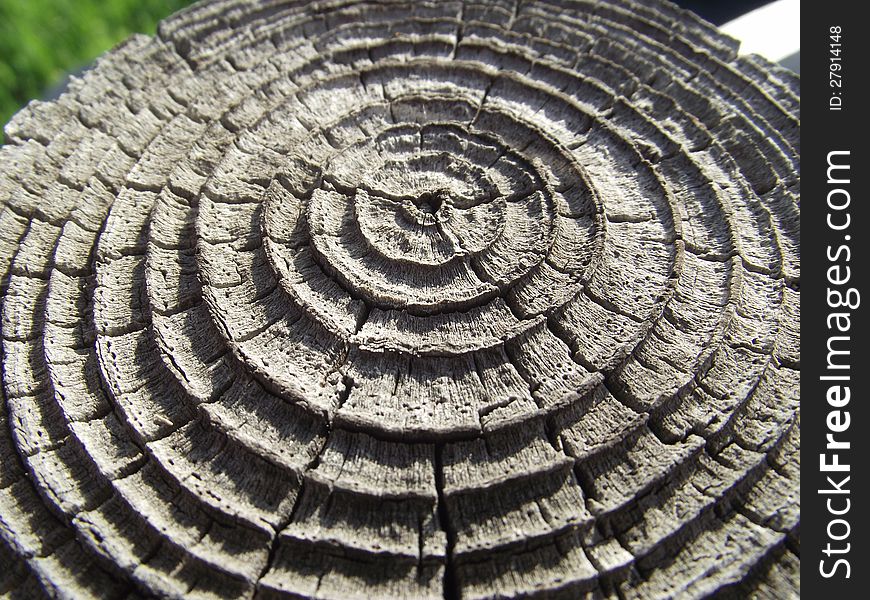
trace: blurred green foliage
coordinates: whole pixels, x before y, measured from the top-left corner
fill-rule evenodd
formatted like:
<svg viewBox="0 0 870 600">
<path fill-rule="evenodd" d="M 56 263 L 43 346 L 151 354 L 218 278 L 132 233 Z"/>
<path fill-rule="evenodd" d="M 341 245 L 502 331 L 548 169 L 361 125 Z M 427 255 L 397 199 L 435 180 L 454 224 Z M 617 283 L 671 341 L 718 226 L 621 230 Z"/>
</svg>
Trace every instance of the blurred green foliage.
<svg viewBox="0 0 870 600">
<path fill-rule="evenodd" d="M 190 4 L 192 0 L 0 0 L 0 125 L 6 123 L 12 115 L 30 100 L 41 97 L 63 80 L 65 74 L 89 65 L 95 58 L 135 32 L 153 34 L 157 24 L 161 19 Z"/>
</svg>

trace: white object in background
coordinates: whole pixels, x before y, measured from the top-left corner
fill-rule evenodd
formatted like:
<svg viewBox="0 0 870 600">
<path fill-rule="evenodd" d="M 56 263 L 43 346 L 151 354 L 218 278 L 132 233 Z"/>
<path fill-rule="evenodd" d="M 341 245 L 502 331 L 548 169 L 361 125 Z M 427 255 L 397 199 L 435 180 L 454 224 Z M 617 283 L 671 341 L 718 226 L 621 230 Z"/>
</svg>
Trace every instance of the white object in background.
<svg viewBox="0 0 870 600">
<path fill-rule="evenodd" d="M 800 0 L 777 0 L 723 24 L 720 28 L 723 32 L 741 41 L 740 54 L 758 54 L 774 62 L 782 63 L 800 52 Z M 791 64 L 786 65 L 793 68 Z"/>
</svg>

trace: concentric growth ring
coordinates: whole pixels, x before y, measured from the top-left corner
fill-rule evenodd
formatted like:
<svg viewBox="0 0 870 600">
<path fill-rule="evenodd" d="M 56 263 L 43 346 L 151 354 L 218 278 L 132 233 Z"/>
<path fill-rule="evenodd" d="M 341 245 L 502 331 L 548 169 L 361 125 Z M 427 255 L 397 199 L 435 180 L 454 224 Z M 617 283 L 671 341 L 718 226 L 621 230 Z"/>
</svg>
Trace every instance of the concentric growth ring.
<svg viewBox="0 0 870 600">
<path fill-rule="evenodd" d="M 734 42 L 669 3 L 628 1 L 312 2 L 218 0 L 195 5 L 163 22 L 155 38 L 134 37 L 105 56 L 54 103 L 32 103 L 9 123 L 0 157 L 3 375 L 0 454 L 0 590 L 29 597 L 486 597 L 647 598 L 797 594 L 799 569 L 799 99 L 797 78 L 757 57 L 738 57 Z"/>
</svg>

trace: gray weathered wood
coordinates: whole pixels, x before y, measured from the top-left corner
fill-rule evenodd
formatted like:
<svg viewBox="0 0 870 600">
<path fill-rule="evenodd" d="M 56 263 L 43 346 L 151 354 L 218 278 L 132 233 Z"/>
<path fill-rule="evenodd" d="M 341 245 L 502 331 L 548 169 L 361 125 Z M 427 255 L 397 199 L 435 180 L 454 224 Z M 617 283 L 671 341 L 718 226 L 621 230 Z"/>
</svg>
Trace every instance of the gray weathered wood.
<svg viewBox="0 0 870 600">
<path fill-rule="evenodd" d="M 738 57 L 736 44 L 691 14 L 657 0 L 263 1 L 215 0 L 196 4 L 161 23 L 156 37 L 135 36 L 102 57 L 55 102 L 33 102 L 7 123 L 0 155 L 0 596 L 16 598 L 461 598 L 513 597 L 592 598 L 798 597 L 800 380 L 799 87 L 796 77 L 758 57 Z"/>
</svg>

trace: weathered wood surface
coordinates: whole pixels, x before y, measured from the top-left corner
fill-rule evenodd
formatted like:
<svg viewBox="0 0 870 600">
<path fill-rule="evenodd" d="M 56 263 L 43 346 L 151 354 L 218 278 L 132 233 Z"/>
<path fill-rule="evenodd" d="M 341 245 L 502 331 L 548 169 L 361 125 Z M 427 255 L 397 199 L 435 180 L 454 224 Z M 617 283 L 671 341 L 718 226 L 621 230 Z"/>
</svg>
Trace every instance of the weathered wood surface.
<svg viewBox="0 0 870 600">
<path fill-rule="evenodd" d="M 738 57 L 734 43 L 688 13 L 656 1 L 303 2 L 219 0 L 194 6 L 165 21 L 154 39 L 137 35 L 105 56 L 54 103 L 33 102 L 7 125 L 0 160 L 3 400 L 0 414 L 0 594 L 22 598 L 526 597 L 607 598 L 792 597 L 799 586 L 799 95 L 796 77 L 757 58 Z"/>
</svg>

